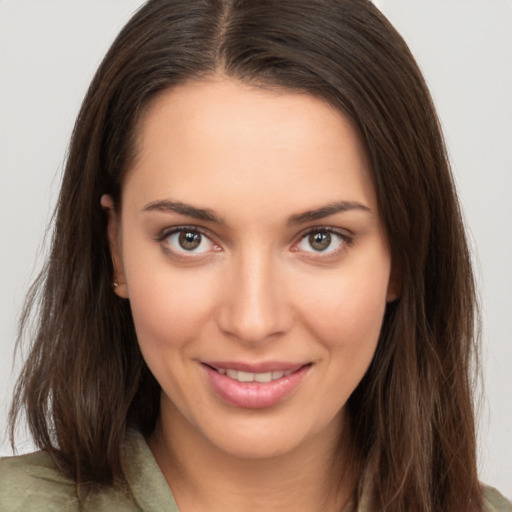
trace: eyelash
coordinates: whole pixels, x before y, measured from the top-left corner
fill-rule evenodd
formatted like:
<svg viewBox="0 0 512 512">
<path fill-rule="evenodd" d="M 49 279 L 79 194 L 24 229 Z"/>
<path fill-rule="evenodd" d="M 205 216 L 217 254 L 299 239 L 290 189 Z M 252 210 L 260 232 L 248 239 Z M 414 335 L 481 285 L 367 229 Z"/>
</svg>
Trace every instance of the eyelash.
<svg viewBox="0 0 512 512">
<path fill-rule="evenodd" d="M 197 254 L 202 255 L 205 253 L 195 253 L 182 248 L 182 252 L 172 249 L 169 243 L 164 243 L 173 235 L 184 233 L 192 233 L 199 234 L 203 238 L 207 239 L 214 247 L 219 247 L 216 243 L 212 241 L 212 237 L 204 230 L 196 226 L 180 226 L 175 228 L 164 230 L 156 239 L 162 246 L 165 252 L 170 253 L 176 257 L 186 259 L 184 258 L 197 257 Z"/>
<path fill-rule="evenodd" d="M 324 234 L 333 235 L 339 239 L 340 243 L 338 247 L 333 250 L 325 252 L 323 251 L 318 251 L 312 250 L 303 252 L 310 253 L 316 259 L 334 257 L 354 244 L 354 238 L 345 231 L 325 226 L 316 226 L 308 229 L 300 234 L 298 241 L 294 243 L 292 250 L 299 250 L 294 248 L 307 238 L 315 234 Z"/>
<path fill-rule="evenodd" d="M 296 247 L 308 237 L 314 234 L 324 234 L 333 235 L 340 240 L 339 247 L 331 251 L 326 252 L 313 250 L 302 252 L 313 254 L 315 259 L 332 257 L 338 254 L 347 248 L 352 246 L 354 242 L 354 238 L 345 232 L 331 227 L 321 226 L 315 226 L 304 231 L 299 235 L 298 240 L 293 245 L 291 249 L 294 252 L 300 252 Z M 186 259 L 184 258 L 199 257 L 196 255 L 203 255 L 210 251 L 195 253 L 182 248 L 182 252 L 170 248 L 169 243 L 165 243 L 171 236 L 182 233 L 195 233 L 207 239 L 209 243 L 216 247 L 215 251 L 221 251 L 220 247 L 214 242 L 208 232 L 196 226 L 180 226 L 175 228 L 164 230 L 156 239 L 162 246 L 165 252 L 170 253 L 176 257 Z"/>
</svg>

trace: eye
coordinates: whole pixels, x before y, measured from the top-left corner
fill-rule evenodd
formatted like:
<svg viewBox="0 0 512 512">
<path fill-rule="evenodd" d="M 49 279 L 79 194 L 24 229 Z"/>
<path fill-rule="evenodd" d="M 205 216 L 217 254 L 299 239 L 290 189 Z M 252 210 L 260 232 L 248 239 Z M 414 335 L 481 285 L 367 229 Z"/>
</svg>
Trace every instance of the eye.
<svg viewBox="0 0 512 512">
<path fill-rule="evenodd" d="M 171 250 L 178 253 L 201 254 L 211 251 L 215 248 L 215 244 L 206 236 L 196 229 L 183 227 L 166 233 L 162 238 L 162 239 Z"/>
<path fill-rule="evenodd" d="M 341 234 L 329 229 L 316 229 L 308 232 L 301 238 L 296 249 L 307 252 L 313 252 L 327 254 L 331 254 L 336 252 L 345 244 L 349 245 L 351 241 L 348 236 Z"/>
</svg>

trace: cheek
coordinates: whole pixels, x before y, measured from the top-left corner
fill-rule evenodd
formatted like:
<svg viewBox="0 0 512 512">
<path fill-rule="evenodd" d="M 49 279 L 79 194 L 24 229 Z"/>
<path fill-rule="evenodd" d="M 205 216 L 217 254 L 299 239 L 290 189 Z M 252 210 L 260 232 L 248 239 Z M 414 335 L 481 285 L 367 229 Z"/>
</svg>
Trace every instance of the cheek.
<svg viewBox="0 0 512 512">
<path fill-rule="evenodd" d="M 126 261 L 125 266 L 130 304 L 137 334 L 141 347 L 149 345 L 166 345 L 171 349 L 185 344 L 197 336 L 200 329 L 207 328 L 207 319 L 211 317 L 212 301 L 215 296 L 214 280 L 206 273 L 195 269 L 177 270 L 172 267 L 163 255 L 152 265 L 147 265 L 143 255 L 138 255 Z M 144 269 L 150 267 L 150 272 Z"/>
<path fill-rule="evenodd" d="M 143 271 L 136 265 L 127 268 L 127 280 L 129 284 L 129 299 L 139 346 L 145 361 L 158 382 L 167 395 L 178 405 L 190 394 L 188 373 L 190 365 L 197 355 L 197 340 L 205 338 L 204 332 L 211 327 L 211 316 L 212 299 L 215 295 L 211 281 L 200 272 L 179 272 L 170 270 L 170 266 L 165 261 L 160 270 L 155 266 L 149 274 Z"/>
<path fill-rule="evenodd" d="M 389 266 L 386 259 L 370 265 L 353 266 L 340 270 L 321 281 L 311 281 L 308 293 L 301 294 L 302 315 L 309 328 L 315 335 L 331 351 L 343 351 L 347 357 L 353 350 L 354 354 L 360 351 L 373 353 L 377 343 L 386 306 L 387 287 L 389 278 Z"/>
</svg>

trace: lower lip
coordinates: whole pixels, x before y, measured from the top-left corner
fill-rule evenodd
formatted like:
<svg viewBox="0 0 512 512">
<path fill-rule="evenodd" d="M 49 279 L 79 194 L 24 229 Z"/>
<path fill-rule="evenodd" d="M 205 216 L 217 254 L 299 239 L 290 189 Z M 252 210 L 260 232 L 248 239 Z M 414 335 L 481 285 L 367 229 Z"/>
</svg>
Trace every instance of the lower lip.
<svg viewBox="0 0 512 512">
<path fill-rule="evenodd" d="M 213 389 L 225 402 L 238 407 L 252 409 L 259 409 L 273 406 L 290 395 L 301 383 L 311 368 L 311 365 L 304 366 L 292 374 L 288 375 L 267 383 L 251 382 L 240 382 L 220 373 L 206 365 L 202 365 L 205 370 Z"/>
</svg>

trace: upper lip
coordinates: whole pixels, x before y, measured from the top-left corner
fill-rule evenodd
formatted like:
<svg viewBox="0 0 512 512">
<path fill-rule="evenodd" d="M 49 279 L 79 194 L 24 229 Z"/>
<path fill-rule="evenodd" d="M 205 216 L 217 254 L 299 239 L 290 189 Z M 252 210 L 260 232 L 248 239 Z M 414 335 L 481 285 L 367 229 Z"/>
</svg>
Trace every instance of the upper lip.
<svg viewBox="0 0 512 512">
<path fill-rule="evenodd" d="M 232 361 L 202 361 L 202 363 L 216 369 L 230 369 L 253 373 L 263 373 L 275 371 L 295 371 L 310 363 L 298 363 L 274 361 L 256 363 L 252 363 Z"/>
</svg>

